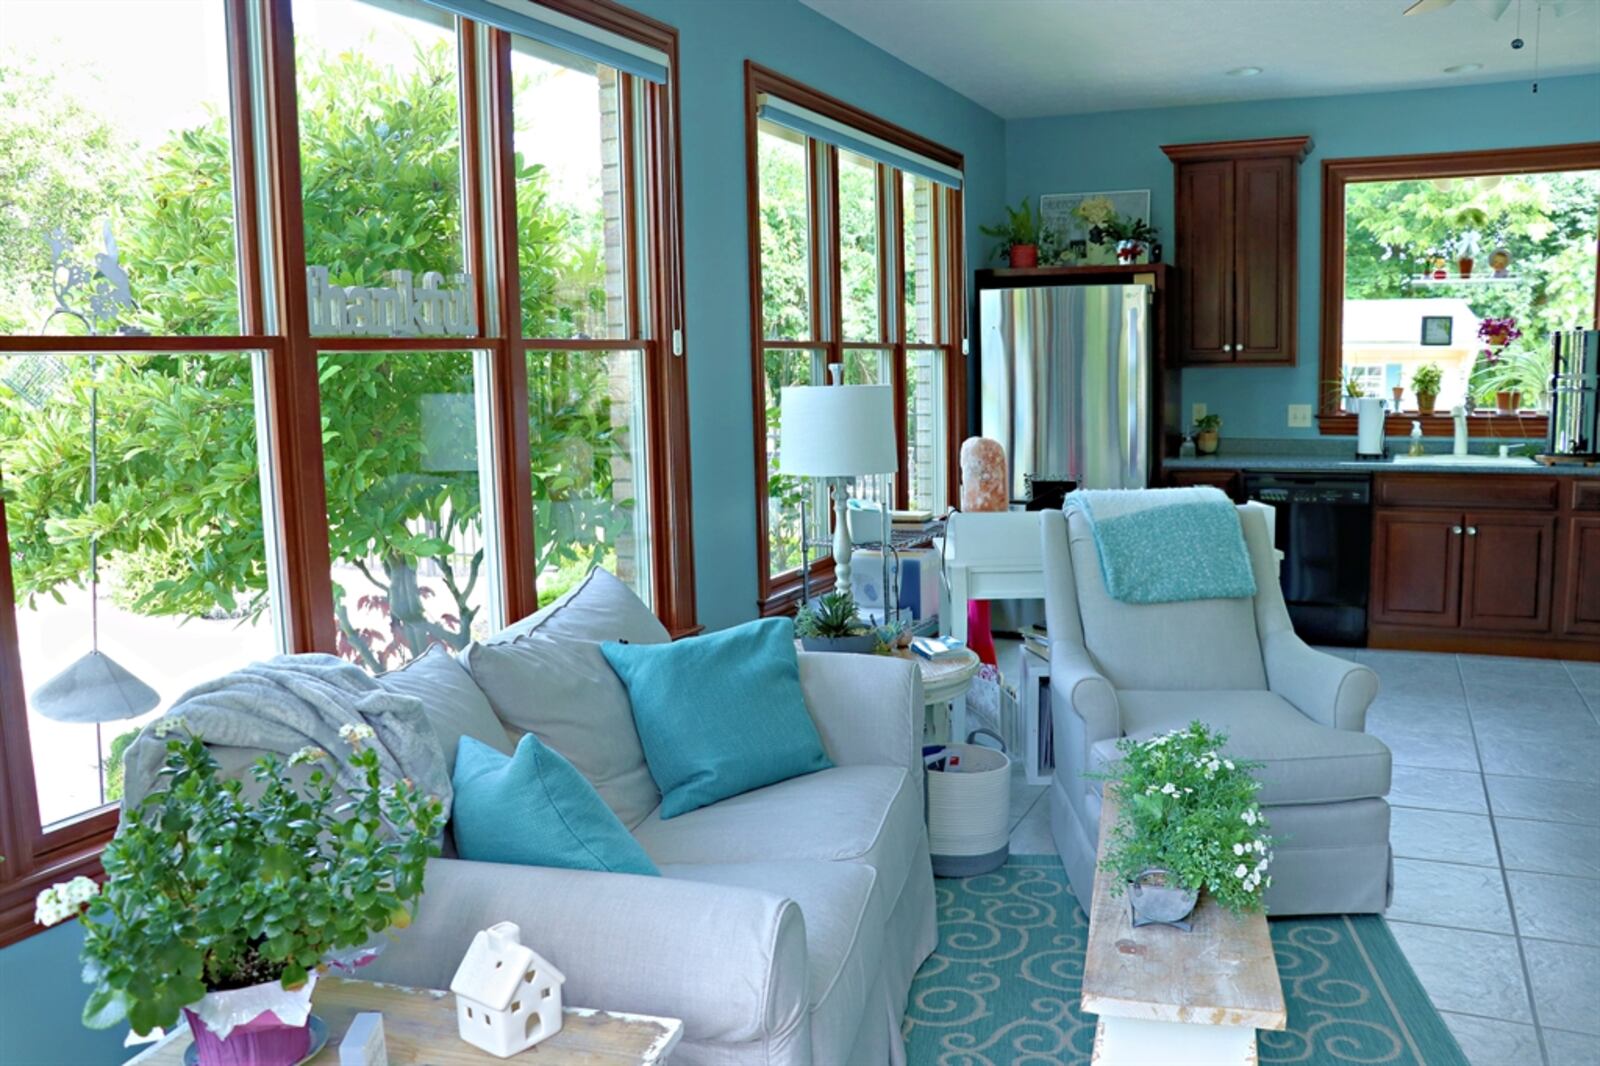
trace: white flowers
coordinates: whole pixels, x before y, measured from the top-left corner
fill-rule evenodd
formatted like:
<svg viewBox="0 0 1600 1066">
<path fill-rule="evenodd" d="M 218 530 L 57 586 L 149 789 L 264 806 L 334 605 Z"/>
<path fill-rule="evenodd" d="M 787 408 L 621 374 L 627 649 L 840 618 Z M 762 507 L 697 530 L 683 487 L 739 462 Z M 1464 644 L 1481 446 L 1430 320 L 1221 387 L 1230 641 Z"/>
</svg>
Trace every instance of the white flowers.
<svg viewBox="0 0 1600 1066">
<path fill-rule="evenodd" d="M 328 757 L 327 751 L 319 747 L 313 746 L 305 746 L 293 753 L 288 760 L 288 765 L 292 767 L 322 760 Z"/>
<path fill-rule="evenodd" d="M 1162 794 L 1169 795 L 1177 795 L 1179 791 L 1177 787 L 1172 782 L 1168 782 L 1164 784 L 1160 790 Z"/>
<path fill-rule="evenodd" d="M 360 750 L 364 741 L 375 738 L 375 733 L 370 725 L 363 724 L 346 724 L 340 727 L 339 736 L 354 750 Z"/>
<path fill-rule="evenodd" d="M 1243 844 L 1237 842 L 1233 844 L 1233 852 L 1235 856 L 1240 856 L 1244 855 L 1247 849 Z"/>
<path fill-rule="evenodd" d="M 1241 819 L 1248 825 L 1253 826 L 1260 820 L 1255 808 L 1250 808 L 1241 813 Z"/>
<path fill-rule="evenodd" d="M 1235 769 L 1235 764 L 1231 760 L 1223 759 L 1222 764 L 1226 769 L 1231 771 Z"/>
<path fill-rule="evenodd" d="M 1249 875 L 1250 871 L 1249 867 L 1243 864 L 1239 864 L 1235 869 L 1234 873 L 1236 877 L 1243 879 Z"/>
<path fill-rule="evenodd" d="M 67 882 L 57 884 L 40 892 L 36 898 L 35 923 L 44 926 L 51 926 L 77 915 L 83 906 L 99 893 L 99 885 L 88 877 L 78 876 Z"/>
<path fill-rule="evenodd" d="M 151 727 L 152 734 L 157 738 L 164 738 L 175 731 L 182 730 L 187 731 L 187 722 L 180 716 L 170 715 L 157 720 Z"/>
</svg>

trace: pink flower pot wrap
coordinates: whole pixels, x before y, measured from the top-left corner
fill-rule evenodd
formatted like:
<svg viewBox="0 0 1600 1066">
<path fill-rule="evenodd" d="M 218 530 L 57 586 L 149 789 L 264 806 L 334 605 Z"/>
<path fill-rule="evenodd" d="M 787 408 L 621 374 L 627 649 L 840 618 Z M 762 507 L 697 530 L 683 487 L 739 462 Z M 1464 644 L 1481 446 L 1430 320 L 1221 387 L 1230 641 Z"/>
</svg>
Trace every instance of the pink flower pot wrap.
<svg viewBox="0 0 1600 1066">
<path fill-rule="evenodd" d="M 314 972 L 302 986 L 290 991 L 275 981 L 241 989 L 210 993 L 184 1010 L 202 1066 L 291 1066 L 302 1061 L 310 1051 L 311 1037 L 309 1022 L 312 992 L 317 979 Z"/>
</svg>

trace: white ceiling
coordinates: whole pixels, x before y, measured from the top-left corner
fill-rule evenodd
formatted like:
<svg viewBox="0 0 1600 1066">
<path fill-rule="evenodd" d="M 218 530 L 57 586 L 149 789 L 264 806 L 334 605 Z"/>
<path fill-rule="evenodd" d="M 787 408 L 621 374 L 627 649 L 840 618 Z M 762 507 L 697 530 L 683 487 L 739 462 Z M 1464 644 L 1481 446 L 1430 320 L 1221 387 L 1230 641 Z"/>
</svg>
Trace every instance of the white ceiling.
<svg viewBox="0 0 1600 1066">
<path fill-rule="evenodd" d="M 1226 101 L 1340 94 L 1532 78 L 1537 43 L 1541 76 L 1600 71 L 1600 0 L 1520 0 L 1522 50 L 1511 49 L 1518 32 L 1519 0 L 1458 0 L 1441 10 L 1403 18 L 1409 0 L 802 0 L 806 5 L 1007 119 Z M 1226 71 L 1249 65 L 1264 69 L 1255 77 L 1227 76 Z M 1482 63 L 1480 72 L 1446 74 L 1445 66 Z"/>
</svg>

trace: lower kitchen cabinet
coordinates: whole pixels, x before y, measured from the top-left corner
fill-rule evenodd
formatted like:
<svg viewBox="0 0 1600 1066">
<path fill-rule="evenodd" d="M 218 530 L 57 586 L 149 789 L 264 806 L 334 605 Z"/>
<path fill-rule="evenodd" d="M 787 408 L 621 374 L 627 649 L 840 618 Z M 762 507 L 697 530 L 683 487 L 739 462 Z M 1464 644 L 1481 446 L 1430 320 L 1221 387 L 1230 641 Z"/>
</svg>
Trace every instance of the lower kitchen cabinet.
<svg viewBox="0 0 1600 1066">
<path fill-rule="evenodd" d="M 1550 632 L 1557 519 L 1552 515 L 1484 512 L 1466 512 L 1462 565 L 1461 626 L 1467 630 Z"/>
<path fill-rule="evenodd" d="M 1562 605 L 1562 633 L 1567 636 L 1600 639 L 1600 514 L 1584 514 L 1567 517 L 1563 529 L 1563 549 L 1559 588 L 1565 591 Z"/>
<path fill-rule="evenodd" d="M 1373 622 L 1436 628 L 1457 628 L 1460 622 L 1463 516 L 1459 513 L 1423 509 L 1405 510 L 1380 510 L 1375 514 L 1369 618 Z"/>
</svg>

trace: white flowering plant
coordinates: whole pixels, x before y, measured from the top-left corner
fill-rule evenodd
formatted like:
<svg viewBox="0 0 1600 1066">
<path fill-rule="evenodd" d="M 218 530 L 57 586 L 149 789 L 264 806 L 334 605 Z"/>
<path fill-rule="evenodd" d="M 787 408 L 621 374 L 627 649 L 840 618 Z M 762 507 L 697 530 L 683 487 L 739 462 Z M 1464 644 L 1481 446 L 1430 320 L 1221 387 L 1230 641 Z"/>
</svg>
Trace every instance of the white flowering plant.
<svg viewBox="0 0 1600 1066">
<path fill-rule="evenodd" d="M 1256 796 L 1261 786 L 1251 773 L 1262 765 L 1224 755 L 1227 737 L 1194 720 L 1187 727 L 1142 740 L 1124 738 L 1117 743 L 1122 757 L 1107 773 L 1095 774 L 1118 788 L 1120 815 L 1100 867 L 1115 875 L 1114 892 L 1142 872 L 1152 868 L 1166 870 L 1181 888 L 1208 891 L 1218 903 L 1236 913 L 1259 910 L 1265 888 L 1271 884 L 1272 842 Z"/>
<path fill-rule="evenodd" d="M 167 742 L 162 787 L 126 813 L 120 830 L 103 851 L 104 888 L 84 877 L 44 890 L 36 899 L 36 921 L 46 926 L 84 913 L 83 979 L 93 987 L 83 1010 L 83 1024 L 102 1029 L 126 1020 L 140 1034 L 176 1023 L 181 1009 L 212 993 L 278 981 L 291 990 L 333 956 L 364 947 L 376 933 L 409 924 L 428 858 L 440 854 L 436 839 L 444 823 L 443 804 L 406 781 L 383 785 L 371 726 L 345 726 L 341 733 L 361 782 L 350 790 L 336 787 L 326 750 L 307 747 L 289 757 L 287 765 L 311 767 L 300 785 L 290 780 L 284 762 L 269 754 L 251 769 L 262 793 L 254 801 L 244 798 L 240 781 L 218 779 L 216 763 L 202 739 L 170 716 L 150 728 Z"/>
</svg>

